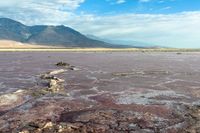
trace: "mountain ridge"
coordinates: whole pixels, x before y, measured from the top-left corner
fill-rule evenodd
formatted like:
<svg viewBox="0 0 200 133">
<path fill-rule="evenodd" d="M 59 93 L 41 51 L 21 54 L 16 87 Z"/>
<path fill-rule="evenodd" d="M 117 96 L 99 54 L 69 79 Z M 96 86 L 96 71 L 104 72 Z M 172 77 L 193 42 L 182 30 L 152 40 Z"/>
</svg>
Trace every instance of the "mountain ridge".
<svg viewBox="0 0 200 133">
<path fill-rule="evenodd" d="M 54 46 L 75 47 L 98 47 L 111 48 L 115 47 L 117 48 L 130 47 L 132 46 L 115 45 L 102 41 L 89 38 L 88 37 L 73 29 L 69 27 L 62 25 L 57 26 L 47 25 L 43 25 L 27 26 L 17 21 L 7 18 L 0 18 L 0 40 L 8 40 L 15 41 L 23 43 L 36 44 Z"/>
</svg>

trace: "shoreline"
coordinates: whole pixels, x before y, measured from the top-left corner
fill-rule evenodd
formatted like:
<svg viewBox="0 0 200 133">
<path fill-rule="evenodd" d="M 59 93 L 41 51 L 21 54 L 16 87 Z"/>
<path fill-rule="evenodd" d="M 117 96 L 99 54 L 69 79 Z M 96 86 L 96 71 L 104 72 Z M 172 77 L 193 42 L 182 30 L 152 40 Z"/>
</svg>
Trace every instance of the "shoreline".
<svg viewBox="0 0 200 133">
<path fill-rule="evenodd" d="M 0 48 L 0 52 L 200 52 L 200 49 L 170 49 L 172 48 L 166 49 L 167 48 L 156 49 L 146 48 L 148 49 L 138 48 Z"/>
</svg>

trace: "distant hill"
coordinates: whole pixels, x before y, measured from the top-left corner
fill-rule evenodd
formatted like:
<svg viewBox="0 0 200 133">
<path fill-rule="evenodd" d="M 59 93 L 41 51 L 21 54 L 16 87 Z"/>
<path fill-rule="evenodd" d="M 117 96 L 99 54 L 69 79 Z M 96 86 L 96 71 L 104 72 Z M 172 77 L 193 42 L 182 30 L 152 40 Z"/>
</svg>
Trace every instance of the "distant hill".
<svg viewBox="0 0 200 133">
<path fill-rule="evenodd" d="M 117 45 L 126 46 L 126 47 L 131 46 L 137 48 L 159 48 L 159 46 L 152 44 L 147 43 L 138 41 L 120 40 L 122 39 L 112 39 L 102 38 L 92 35 L 89 34 L 85 36 L 88 36 L 86 37 L 93 39 L 103 41 L 108 43 Z"/>
<path fill-rule="evenodd" d="M 19 22 L 6 18 L 0 18 L 0 40 L 8 40 L 20 42 L 24 43 L 35 44 L 53 46 L 75 47 L 93 47 L 116 48 L 130 47 L 132 46 L 118 45 L 113 45 L 113 44 L 98 40 L 89 38 L 77 31 L 71 28 L 62 25 L 60 26 L 36 25 L 38 26 L 27 26 Z"/>
</svg>

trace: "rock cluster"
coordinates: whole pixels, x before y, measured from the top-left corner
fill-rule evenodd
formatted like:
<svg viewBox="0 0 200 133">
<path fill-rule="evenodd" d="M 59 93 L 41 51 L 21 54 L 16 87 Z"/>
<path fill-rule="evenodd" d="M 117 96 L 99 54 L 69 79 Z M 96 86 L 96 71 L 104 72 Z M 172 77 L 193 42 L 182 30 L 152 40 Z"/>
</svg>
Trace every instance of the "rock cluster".
<svg viewBox="0 0 200 133">
<path fill-rule="evenodd" d="M 189 110 L 187 114 L 186 113 L 186 118 L 187 118 L 190 124 L 190 126 L 187 130 L 187 132 L 192 133 L 200 133 L 200 105 L 195 105 L 197 106 L 188 107 L 188 111 Z"/>
<path fill-rule="evenodd" d="M 55 75 L 62 73 L 67 71 L 68 70 L 60 69 L 59 70 L 55 70 L 47 73 L 41 76 L 41 79 L 47 81 L 48 85 L 47 86 L 47 91 L 53 92 L 54 93 L 59 92 L 62 88 L 62 84 L 64 81 L 64 80 L 57 77 Z"/>
<path fill-rule="evenodd" d="M 199 108 L 192 108 L 188 114 L 185 119 L 186 121 L 178 120 L 175 124 L 175 118 L 171 118 L 171 121 L 167 121 L 157 118 L 153 115 L 148 113 L 142 114 L 135 113 L 134 111 L 128 111 L 116 109 L 92 109 L 76 111 L 68 112 L 64 112 L 60 115 L 60 119 L 56 122 L 41 122 L 43 123 L 35 122 L 28 123 L 28 124 L 22 128 L 21 133 L 49 133 L 53 132 L 58 133 L 100 133 L 112 132 L 117 133 L 126 133 L 142 132 L 146 133 L 171 132 L 182 132 L 197 133 L 200 131 L 199 124 Z M 188 123 L 185 129 L 176 127 L 183 123 Z M 190 116 L 190 120 L 187 120 Z"/>
<path fill-rule="evenodd" d="M 60 91 L 64 88 L 63 87 L 64 80 L 57 77 L 55 76 L 60 74 L 66 72 L 69 70 L 80 70 L 77 68 L 76 67 L 64 62 L 59 62 L 55 65 L 59 67 L 63 67 L 63 69 L 59 69 L 51 71 L 46 73 L 41 76 L 41 79 L 46 81 L 48 85 L 47 86 L 47 91 L 55 93 Z"/>
</svg>

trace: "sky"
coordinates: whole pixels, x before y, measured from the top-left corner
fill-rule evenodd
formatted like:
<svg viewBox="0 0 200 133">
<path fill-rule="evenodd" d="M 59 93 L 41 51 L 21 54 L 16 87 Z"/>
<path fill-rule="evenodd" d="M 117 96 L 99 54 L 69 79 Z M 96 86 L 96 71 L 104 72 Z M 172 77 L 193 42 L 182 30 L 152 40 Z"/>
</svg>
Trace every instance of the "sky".
<svg viewBox="0 0 200 133">
<path fill-rule="evenodd" d="M 43 24 L 54 25 L 65 25 L 73 28 L 84 34 L 94 35 L 101 38 L 122 40 L 131 42 L 132 41 L 143 42 L 156 45 L 168 47 L 183 48 L 200 48 L 200 0 L 7 0 L 5 1 L 0 1 L 0 17 L 10 18 L 21 22 L 27 25 L 39 25 Z"/>
</svg>

